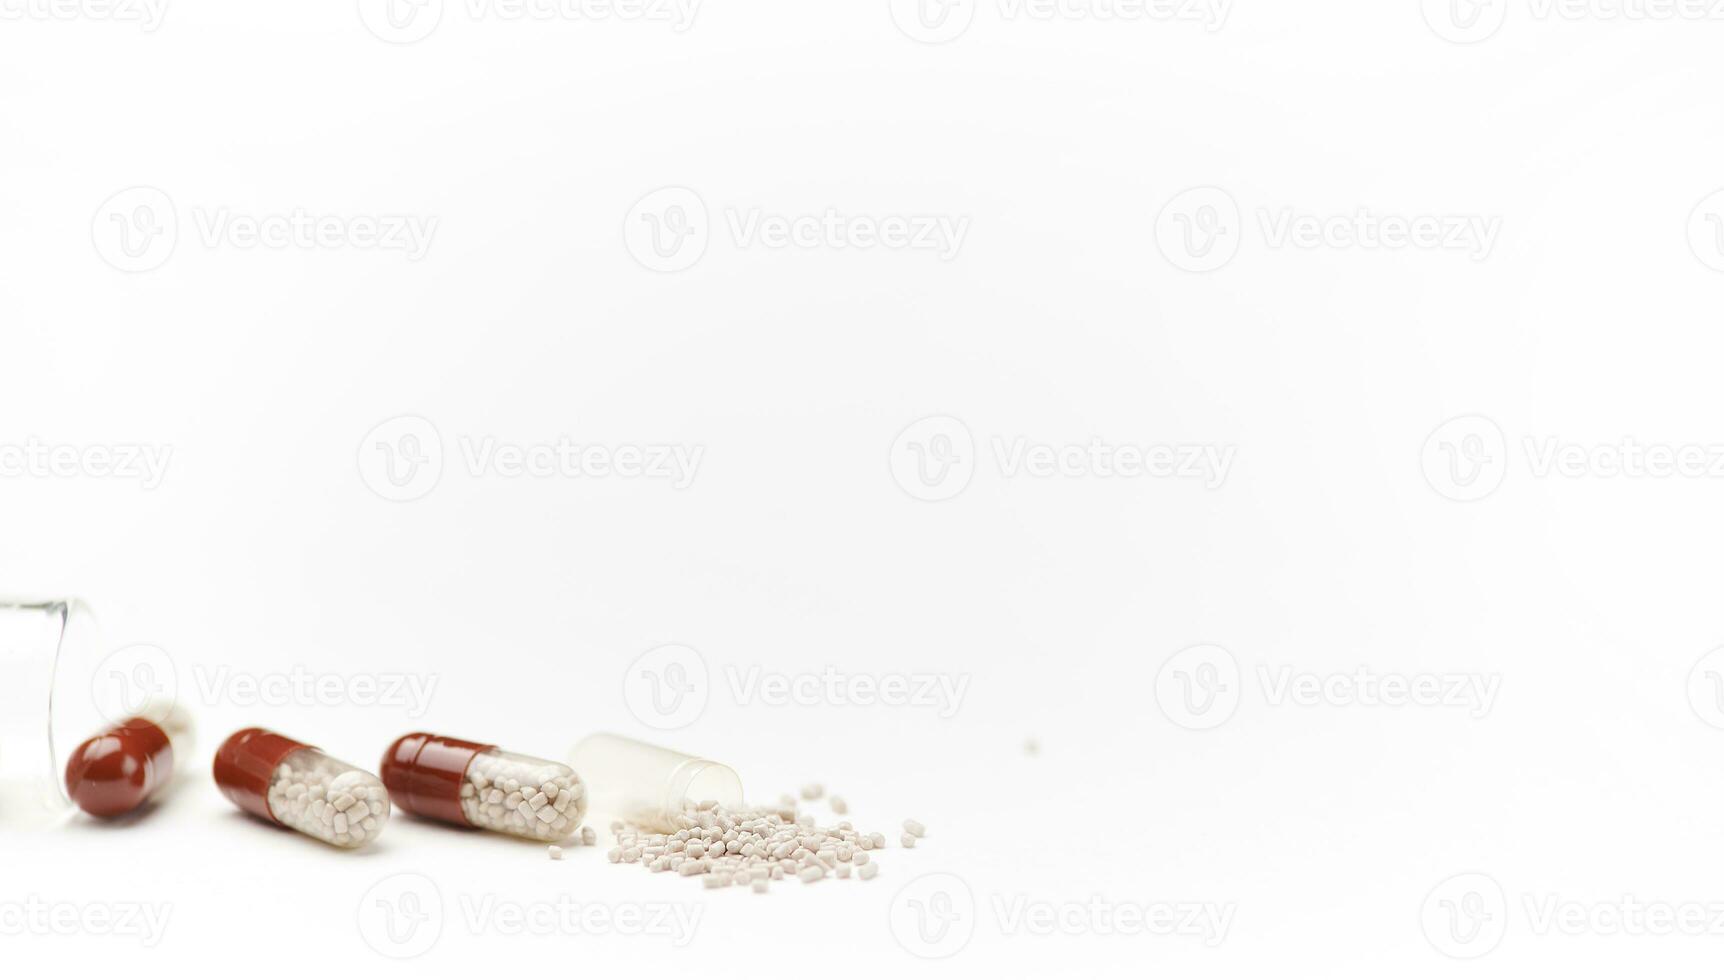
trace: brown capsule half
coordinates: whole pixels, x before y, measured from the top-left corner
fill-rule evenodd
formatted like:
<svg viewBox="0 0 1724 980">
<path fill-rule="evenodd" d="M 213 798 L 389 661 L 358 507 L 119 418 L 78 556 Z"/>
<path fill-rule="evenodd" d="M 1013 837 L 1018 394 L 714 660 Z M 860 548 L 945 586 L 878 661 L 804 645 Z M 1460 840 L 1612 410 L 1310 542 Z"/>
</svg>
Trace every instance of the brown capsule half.
<svg viewBox="0 0 1724 980">
<path fill-rule="evenodd" d="M 76 805 L 92 816 L 110 818 L 133 812 L 148 802 L 171 781 L 175 766 L 174 743 L 167 731 L 155 722 L 139 717 L 134 717 L 85 741 L 76 747 L 69 758 L 65 775 L 67 794 Z"/>
<path fill-rule="evenodd" d="M 471 826 L 461 808 L 461 787 L 468 768 L 476 756 L 495 750 L 495 746 L 425 733 L 412 733 L 397 739 L 384 754 L 379 773 L 394 806 L 415 815 L 461 826 Z"/>
</svg>

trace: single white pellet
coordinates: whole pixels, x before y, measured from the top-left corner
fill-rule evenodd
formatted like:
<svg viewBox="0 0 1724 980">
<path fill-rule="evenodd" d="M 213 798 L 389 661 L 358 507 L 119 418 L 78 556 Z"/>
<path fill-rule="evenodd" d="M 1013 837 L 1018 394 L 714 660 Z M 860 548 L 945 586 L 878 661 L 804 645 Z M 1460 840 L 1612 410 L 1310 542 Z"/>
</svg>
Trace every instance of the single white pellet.
<svg viewBox="0 0 1724 980">
<path fill-rule="evenodd" d="M 840 864 L 834 870 L 836 877 L 840 879 L 847 879 L 850 877 L 851 869 L 850 865 L 844 864 Z"/>
<path fill-rule="evenodd" d="M 812 865 L 802 869 L 798 876 L 805 884 L 814 882 L 819 880 L 825 876 L 825 869 L 816 865 Z"/>
<path fill-rule="evenodd" d="M 547 848 L 550 859 L 560 861 L 563 857 L 563 851 L 561 847 L 556 845 L 551 845 Z"/>
<path fill-rule="evenodd" d="M 596 844 L 597 837 L 596 833 L 591 826 L 581 827 L 580 836 L 580 840 L 583 845 L 592 846 Z"/>
<path fill-rule="evenodd" d="M 729 886 L 732 882 L 731 875 L 724 873 L 710 873 L 703 876 L 704 886 L 709 889 Z"/>
<path fill-rule="evenodd" d="M 810 783 L 804 785 L 801 789 L 801 795 L 804 800 L 818 800 L 824 793 L 824 788 L 821 784 L 815 783 Z"/>
<path fill-rule="evenodd" d="M 609 862 L 614 864 L 620 862 L 622 853 L 622 849 L 618 847 L 612 847 L 607 853 L 607 858 Z"/>
<path fill-rule="evenodd" d="M 875 864 L 867 864 L 857 868 L 857 874 L 860 879 L 867 880 L 874 878 L 879 873 L 879 866 Z"/>
<path fill-rule="evenodd" d="M 912 819 L 908 819 L 903 822 L 903 829 L 908 833 L 918 838 L 926 836 L 926 828 L 918 821 Z"/>
<path fill-rule="evenodd" d="M 916 845 L 917 838 L 910 833 L 906 833 L 901 836 L 901 845 L 905 848 L 914 848 Z"/>
<path fill-rule="evenodd" d="M 848 805 L 844 798 L 840 796 L 835 795 L 830 798 L 829 803 L 834 813 L 842 815 L 848 813 Z"/>
<path fill-rule="evenodd" d="M 757 878 L 750 884 L 754 893 L 763 894 L 768 892 L 769 888 L 768 879 L 762 878 Z"/>
<path fill-rule="evenodd" d="M 870 857 L 866 851 L 857 851 L 853 857 L 853 863 L 859 867 L 868 865 L 870 861 Z"/>
</svg>

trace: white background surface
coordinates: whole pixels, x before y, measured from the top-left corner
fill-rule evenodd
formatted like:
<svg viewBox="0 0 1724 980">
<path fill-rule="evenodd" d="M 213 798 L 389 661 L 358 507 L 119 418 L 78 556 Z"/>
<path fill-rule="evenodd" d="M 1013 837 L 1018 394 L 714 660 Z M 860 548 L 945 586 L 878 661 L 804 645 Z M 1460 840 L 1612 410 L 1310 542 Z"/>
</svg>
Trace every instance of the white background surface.
<svg viewBox="0 0 1724 980">
<path fill-rule="evenodd" d="M 1609 17 L 1497 0 L 1465 31 L 1435 2 L 1233 3 L 1222 24 L 961 5 L 942 45 L 886 3 L 701 3 L 687 27 L 657 18 L 521 17 L 455 2 L 393 34 L 367 5 L 170 3 L 157 27 L 6 0 L 1 25 L 0 354 L 0 590 L 89 597 L 114 645 L 163 649 L 204 732 L 191 779 L 144 820 L 6 836 L 0 902 L 104 910 L 157 902 L 169 909 L 161 941 L 12 924 L 2 942 L 17 976 L 65 964 L 258 975 L 418 975 L 365 916 L 404 882 L 429 882 L 439 903 L 415 935 L 439 969 L 764 975 L 1255 976 L 1286 969 L 1340 976 L 1700 975 L 1724 941 L 1717 684 L 1719 515 L 1719 222 L 1718 19 Z M 369 768 L 391 738 L 421 728 L 558 757 L 585 732 L 615 729 L 730 761 L 762 800 L 816 778 L 849 798 L 864 829 L 925 820 L 924 847 L 885 853 L 879 879 L 708 894 L 691 882 L 397 818 L 369 853 L 343 854 L 240 817 L 206 778 L 214 743 L 245 724 L 269 725 Z M 632 446 L 699 450 L 694 478 L 505 474 L 467 461 L 468 448 L 560 439 L 624 459 Z M 1205 447 L 1231 461 L 1223 479 L 1059 473 L 1011 471 L 1021 444 Z M 934 677 L 965 689 L 952 705 L 767 704 L 731 681 L 828 669 L 849 678 Z M 736 228 L 830 211 L 848 220 L 935 219 L 966 230 L 954 249 L 766 245 Z M 516 937 L 477 910 L 563 899 L 613 912 L 665 905 L 699 918 L 689 940 L 568 931 Z M 1433 218 L 1498 229 L 1484 250 L 1294 243 L 1274 233 L 1287 214 L 1355 219 Z M 630 710 L 635 659 L 668 642 L 695 649 L 691 719 Z M 1099 904 L 1212 903 L 1232 916 L 1220 935 L 1108 935 Z M 1477 684 L 1489 700 L 1383 706 L 1333 682 L 1307 702 L 1279 695 L 1281 678 L 1360 674 L 1372 685 Z M 1621 472 L 1610 452 L 1627 444 L 1689 451 L 1687 476 Z M 433 229 L 422 256 L 352 242 L 390 215 Z M 322 238 L 252 244 L 243 228 L 297 214 L 332 220 Z M 159 483 L 106 472 L 90 449 L 168 452 Z M 426 703 L 365 704 L 354 683 L 410 676 L 436 687 Z M 243 683 L 338 677 L 337 698 L 254 698 Z M 1612 914 L 1624 903 L 1700 915 L 1658 935 Z M 1016 923 L 1012 909 L 1081 903 L 1055 936 Z M 672 204 L 694 234 L 662 257 L 646 237 Z M 389 484 L 380 441 L 421 459 L 413 481 Z M 893 935 L 919 909 L 950 910 L 918 939 Z M 30 463 L 32 448 L 72 447 L 70 470 Z M 1544 468 L 1558 445 L 1582 462 Z"/>
</svg>

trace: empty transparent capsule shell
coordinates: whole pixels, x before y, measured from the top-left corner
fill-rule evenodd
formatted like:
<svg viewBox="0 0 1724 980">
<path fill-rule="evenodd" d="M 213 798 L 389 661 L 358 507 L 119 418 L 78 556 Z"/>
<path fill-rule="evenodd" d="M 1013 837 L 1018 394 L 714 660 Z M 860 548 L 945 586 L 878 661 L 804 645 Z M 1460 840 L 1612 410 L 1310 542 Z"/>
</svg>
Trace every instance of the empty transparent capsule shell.
<svg viewBox="0 0 1724 980">
<path fill-rule="evenodd" d="M 743 786 L 737 773 L 727 765 L 615 734 L 601 733 L 585 737 L 571 753 L 571 762 L 594 786 L 593 811 L 604 818 L 616 818 L 655 832 L 673 833 L 685 826 L 684 817 L 700 802 L 709 800 L 732 811 L 743 809 Z"/>
<path fill-rule="evenodd" d="M 390 807 L 387 791 L 378 777 L 332 758 L 315 748 L 264 729 L 253 728 L 234 733 L 217 751 L 213 777 L 225 795 L 242 810 L 343 849 L 361 847 L 378 837 L 389 817 Z"/>
<path fill-rule="evenodd" d="M 578 832 L 588 807 L 586 786 L 572 768 L 556 762 L 500 750 L 497 746 L 423 733 L 405 735 L 390 746 L 379 769 L 394 804 L 405 812 L 451 824 L 488 830 L 539 841 L 563 841 Z"/>
</svg>

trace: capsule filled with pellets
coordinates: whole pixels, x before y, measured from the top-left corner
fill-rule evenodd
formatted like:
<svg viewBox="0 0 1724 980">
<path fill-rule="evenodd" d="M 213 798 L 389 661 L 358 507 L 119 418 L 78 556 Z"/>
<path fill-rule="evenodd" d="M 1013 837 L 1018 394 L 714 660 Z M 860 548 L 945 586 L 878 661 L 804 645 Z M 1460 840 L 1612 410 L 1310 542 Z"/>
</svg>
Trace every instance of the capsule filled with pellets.
<svg viewBox="0 0 1724 980">
<path fill-rule="evenodd" d="M 65 777 L 67 796 L 92 817 L 113 818 L 136 811 L 158 795 L 186 765 L 193 753 L 192 725 L 188 715 L 177 707 L 135 715 L 79 744 L 69 756 Z"/>
<path fill-rule="evenodd" d="M 338 847 L 357 848 L 379 836 L 390 815 L 388 793 L 379 778 L 326 755 L 318 749 L 262 728 L 248 728 L 231 735 L 218 749 L 214 763 L 214 779 L 225 796 L 242 810 Z"/>
<path fill-rule="evenodd" d="M 416 732 L 397 739 L 386 752 L 379 771 L 395 805 L 408 813 L 459 826 L 484 829 L 540 841 L 562 841 L 578 833 L 588 805 L 586 786 L 572 769 L 560 763 L 504 751 L 493 745 Z"/>
</svg>

